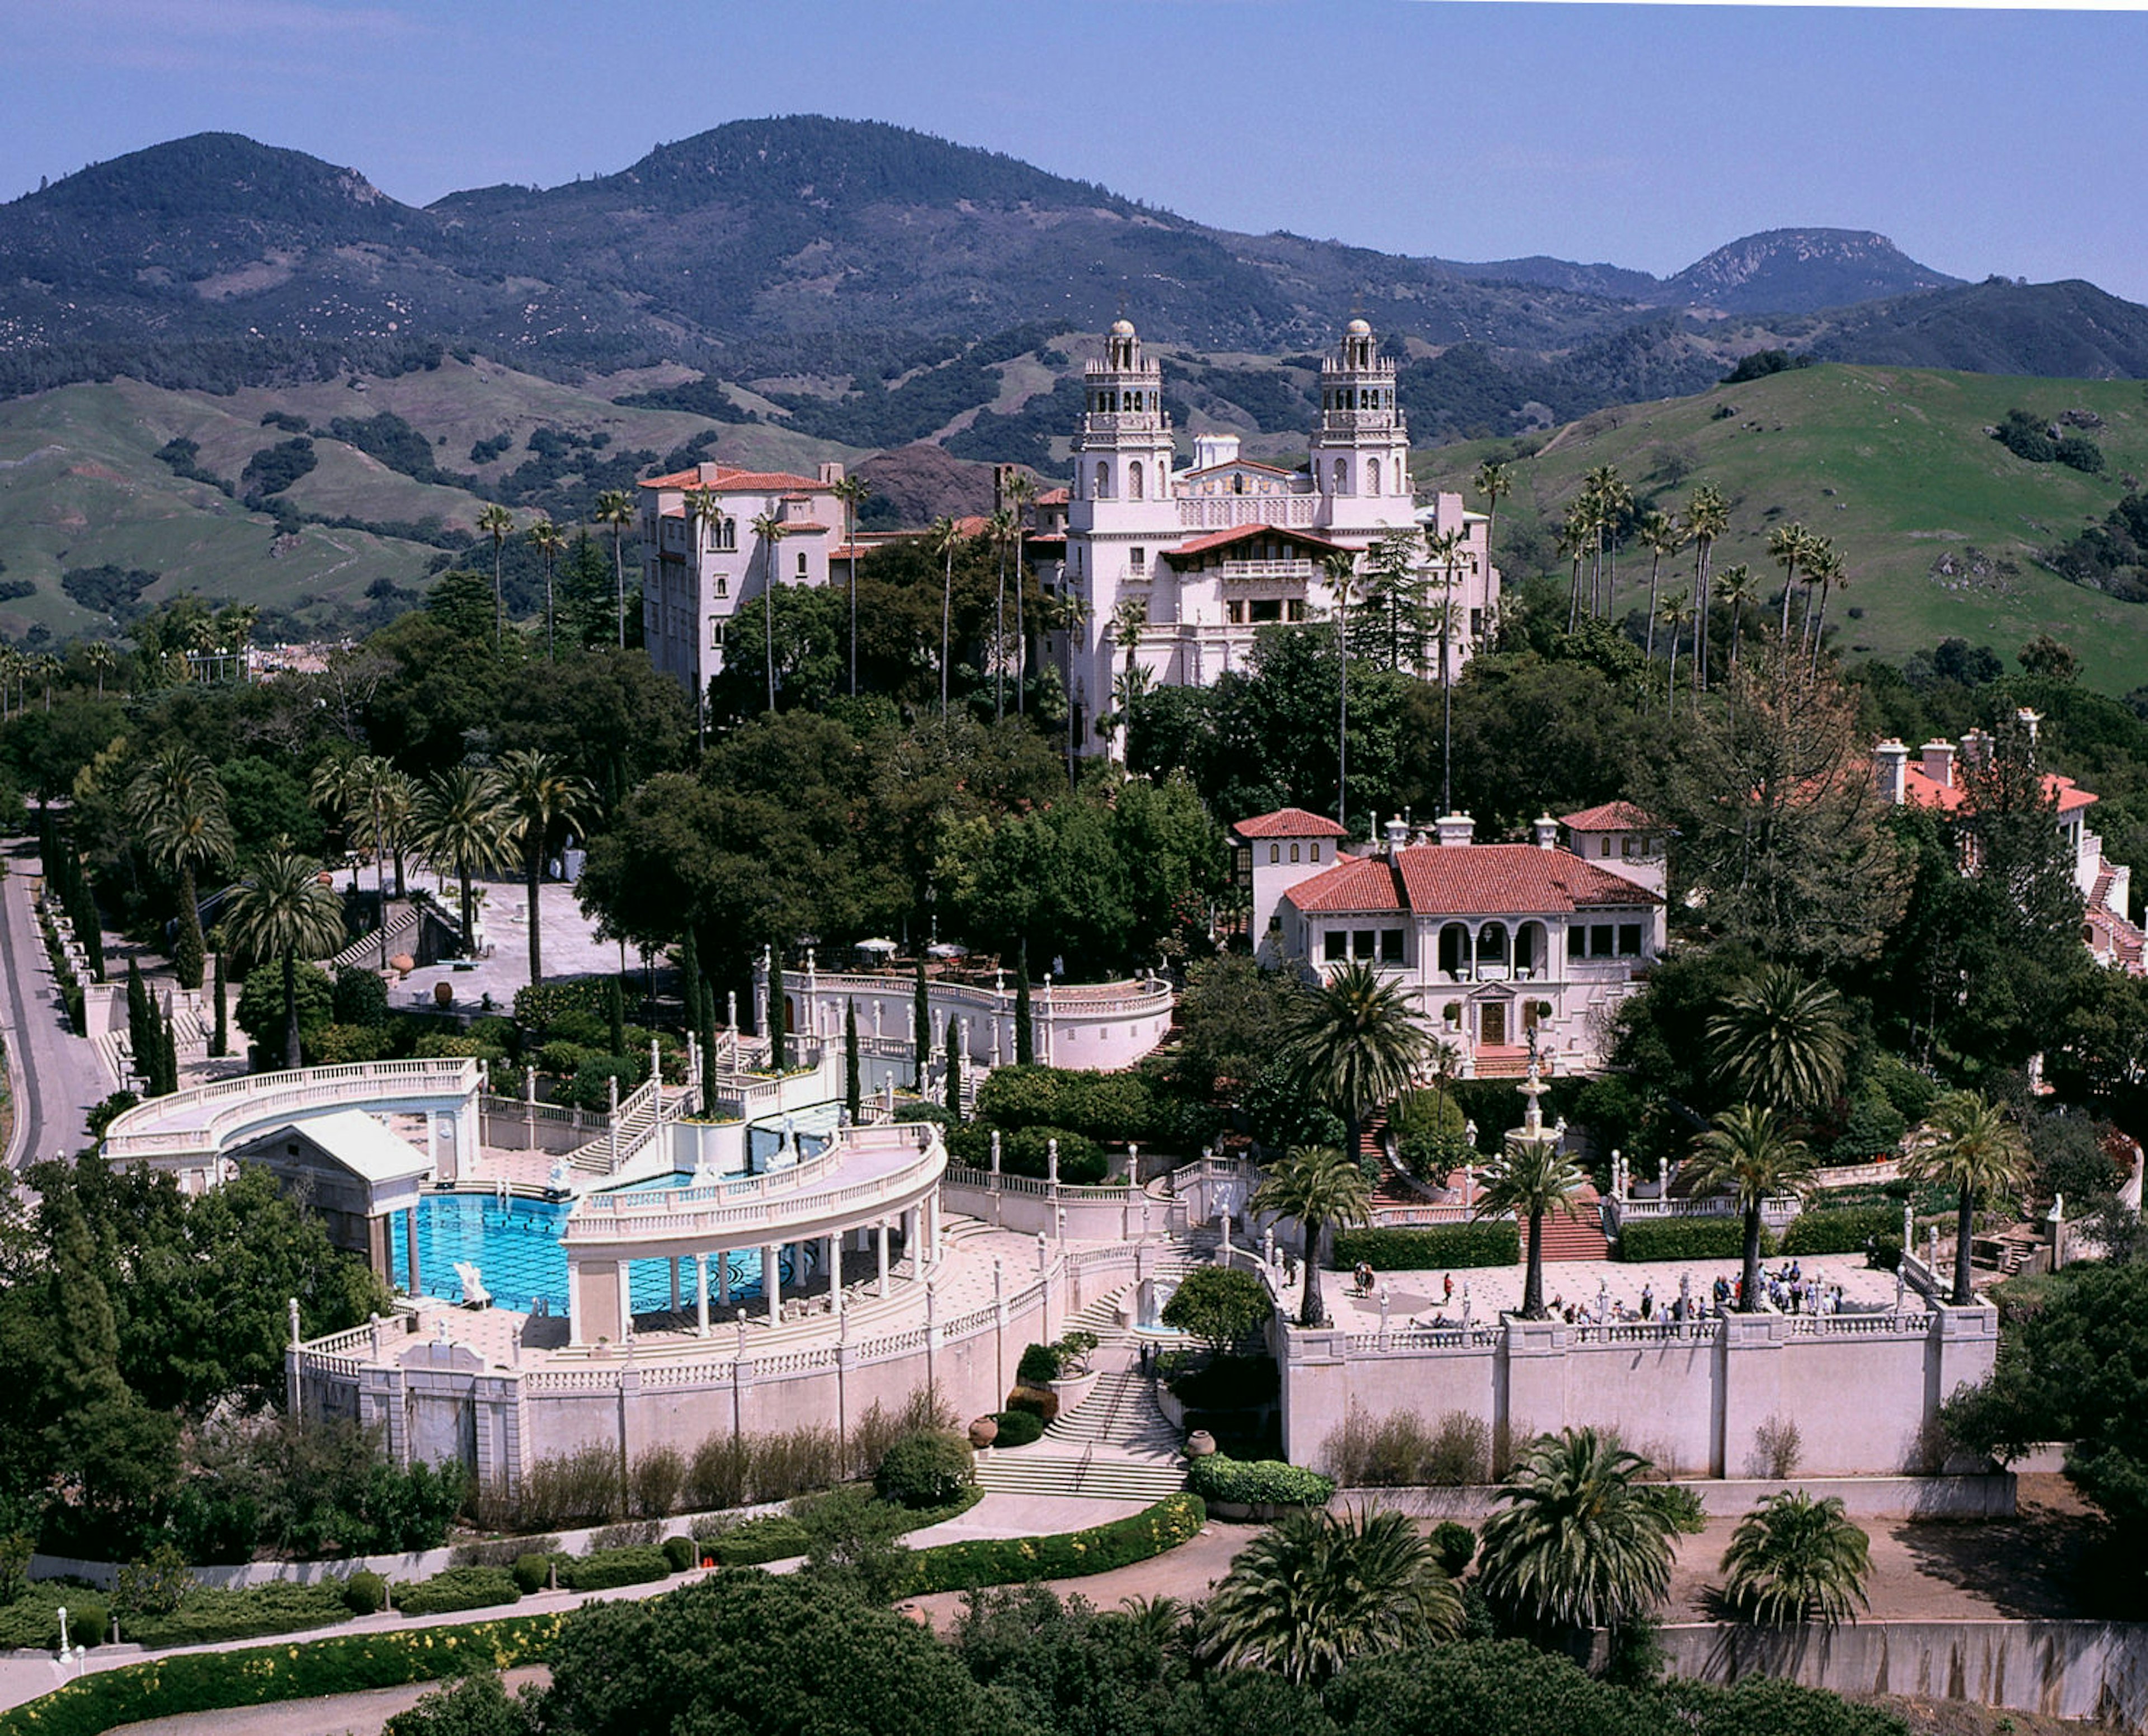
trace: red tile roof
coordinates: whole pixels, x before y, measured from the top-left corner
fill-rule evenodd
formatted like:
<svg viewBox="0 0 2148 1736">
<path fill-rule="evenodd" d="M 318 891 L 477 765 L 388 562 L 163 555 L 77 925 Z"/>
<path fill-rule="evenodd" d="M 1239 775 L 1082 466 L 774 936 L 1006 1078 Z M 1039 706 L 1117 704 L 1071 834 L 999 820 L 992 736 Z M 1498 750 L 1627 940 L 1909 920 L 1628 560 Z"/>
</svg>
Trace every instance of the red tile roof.
<svg viewBox="0 0 2148 1736">
<path fill-rule="evenodd" d="M 1202 553 L 1252 538 L 1274 536 L 1325 550 L 1337 550 L 1345 546 L 1305 531 L 1267 524 L 1252 524 L 1212 533 L 1162 551 L 1167 559 Z"/>
<path fill-rule="evenodd" d="M 1615 800 L 1562 816 L 1562 823 L 1571 830 L 1583 831 L 1644 829 L 1655 825 L 1654 817 L 1639 806 L 1624 800 Z"/>
<path fill-rule="evenodd" d="M 1279 838 L 1348 837 L 1348 829 L 1332 819 L 1294 806 L 1237 822 L 1232 829 L 1242 838 Z"/>
<path fill-rule="evenodd" d="M 1589 908 L 1647 906 L 1661 901 L 1654 894 L 1566 851 L 1521 844 L 1407 848 L 1394 857 L 1355 860 L 1302 882 L 1283 896 L 1303 913 L 1408 910 L 1420 916 L 1484 916 L 1558 914 Z"/>
<path fill-rule="evenodd" d="M 699 469 L 690 469 L 650 479 L 638 484 L 642 489 L 708 489 L 716 492 L 758 492 L 761 493 L 827 492 L 829 487 L 816 479 L 790 473 L 759 473 L 720 467 L 705 481 Z"/>
<path fill-rule="evenodd" d="M 1950 812 L 1962 805 L 1968 792 L 1958 765 L 1954 780 L 1948 785 L 1939 784 L 1913 762 L 1905 769 L 1905 796 L 1909 803 Z M 2046 773 L 2041 781 L 2046 799 L 2054 801 L 2060 815 L 2075 812 L 2099 800 L 2098 795 L 2079 787 L 2072 778 Z"/>
<path fill-rule="evenodd" d="M 1044 491 L 1035 497 L 1032 504 L 1038 507 L 1044 507 L 1068 504 L 1070 501 L 1070 490 L 1065 487 L 1059 487 Z"/>
<path fill-rule="evenodd" d="M 1210 466 L 1182 473 L 1187 476 L 1199 476 L 1237 469 L 1257 470 L 1280 476 L 1289 476 L 1297 474 L 1282 467 L 1258 461 L 1243 459 L 1234 459 Z"/>
</svg>

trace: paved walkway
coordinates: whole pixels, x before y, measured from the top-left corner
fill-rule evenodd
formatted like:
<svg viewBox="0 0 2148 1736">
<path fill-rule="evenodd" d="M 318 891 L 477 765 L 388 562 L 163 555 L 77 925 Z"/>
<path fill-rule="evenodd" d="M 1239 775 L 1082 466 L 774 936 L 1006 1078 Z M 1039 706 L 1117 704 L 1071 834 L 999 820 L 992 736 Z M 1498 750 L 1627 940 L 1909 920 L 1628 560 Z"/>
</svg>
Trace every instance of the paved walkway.
<svg viewBox="0 0 2148 1736">
<path fill-rule="evenodd" d="M 0 1002 L 0 1034 L 8 1044 L 16 1092 L 14 1132 L 6 1155 L 8 1167 L 55 1156 L 70 1157 L 88 1142 L 87 1114 L 109 1091 L 91 1042 L 73 1033 L 31 901 L 30 881 L 42 871 L 35 840 L 16 840 L 5 850 L 7 876 L 0 889 L 0 970 L 5 972 L 5 996 Z"/>
</svg>

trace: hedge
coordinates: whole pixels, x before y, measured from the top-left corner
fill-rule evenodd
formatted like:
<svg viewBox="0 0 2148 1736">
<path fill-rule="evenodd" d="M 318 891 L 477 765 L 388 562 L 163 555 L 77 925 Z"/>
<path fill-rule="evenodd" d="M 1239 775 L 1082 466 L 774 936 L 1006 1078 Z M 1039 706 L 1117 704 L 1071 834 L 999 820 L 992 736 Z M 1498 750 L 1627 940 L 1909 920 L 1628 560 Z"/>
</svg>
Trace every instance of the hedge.
<svg viewBox="0 0 2148 1736">
<path fill-rule="evenodd" d="M 562 1558 L 558 1564 L 558 1578 L 562 1588 L 580 1593 L 653 1582 L 668 1577 L 673 1569 L 661 1546 L 650 1544 L 600 1550 L 583 1557 Z"/>
<path fill-rule="evenodd" d="M 223 1710 L 431 1681 L 479 1669 L 504 1669 L 545 1658 L 565 1617 L 559 1613 L 457 1626 L 349 1636 L 233 1651 L 189 1653 L 90 1674 L 0 1716 L 0 1736 L 98 1736 L 119 1726 L 188 1713 Z"/>
<path fill-rule="evenodd" d="M 1515 1222 L 1497 1220 L 1416 1228 L 1376 1228 L 1342 1231 L 1334 1237 L 1335 1259 L 1339 1267 L 1350 1267 L 1362 1262 L 1378 1271 L 1421 1271 L 1514 1265 L 1521 1258 L 1520 1233 Z"/>
<path fill-rule="evenodd" d="M 1744 1222 L 1742 1215 L 1628 1220 L 1623 1225 L 1618 1244 L 1618 1258 L 1634 1262 L 1740 1258 L 1744 1251 Z M 1759 1250 L 1763 1257 L 1771 1257 L 1776 1251 L 1775 1237 L 1764 1225 Z"/>
<path fill-rule="evenodd" d="M 344 1585 L 333 1580 L 309 1586 L 286 1581 L 273 1581 L 240 1590 L 198 1587 L 188 1591 L 178 1609 L 164 1615 L 119 1616 L 122 1638 L 151 1649 L 248 1639 L 340 1623 L 351 1613 Z"/>
<path fill-rule="evenodd" d="M 401 1614 L 418 1616 L 453 1613 L 514 1603 L 522 1595 L 514 1575 L 507 1569 L 484 1567 L 451 1568 L 428 1579 L 397 1587 L 394 1598 L 395 1607 Z"/>
<path fill-rule="evenodd" d="M 978 1090 L 976 1106 L 976 1120 L 1004 1128 L 1060 1127 L 1101 1142 L 1152 1141 L 1159 1131 L 1159 1105 L 1155 1090 L 1147 1079 L 1133 1073 L 1107 1073 L 1031 1065 L 995 1067 Z"/>
<path fill-rule="evenodd" d="M 787 1515 L 770 1515 L 739 1523 L 700 1539 L 702 1553 L 725 1567 L 751 1566 L 805 1555 L 809 1542 L 802 1525 Z"/>
<path fill-rule="evenodd" d="M 914 1552 L 902 1596 L 1089 1575 L 1112 1570 L 1157 1556 L 1196 1536 L 1206 1523 L 1206 1506 L 1197 1496 L 1182 1493 L 1168 1497 L 1140 1513 L 1106 1525 L 1069 1533 L 1031 1538 L 962 1541 Z"/>
<path fill-rule="evenodd" d="M 994 1448 L 1017 1448 L 1032 1443 L 1042 1436 L 1044 1427 L 1043 1421 L 1031 1412 L 1008 1411 L 994 1413 L 993 1419 L 997 1426 L 997 1432 L 992 1443 Z"/>
<path fill-rule="evenodd" d="M 1869 1244 L 1883 1236 L 1890 1236 L 1899 1243 L 1902 1214 L 1899 1207 L 1872 1206 L 1844 1209 L 1806 1211 L 1792 1222 L 1781 1238 L 1780 1252 L 1785 1255 L 1804 1256 L 1865 1252 Z"/>
<path fill-rule="evenodd" d="M 1188 1477 L 1189 1487 L 1205 1501 L 1247 1505 L 1324 1505 L 1334 1494 L 1337 1485 L 1332 1478 L 1309 1469 L 1273 1460 L 1242 1462 L 1219 1453 L 1194 1461 Z"/>
</svg>

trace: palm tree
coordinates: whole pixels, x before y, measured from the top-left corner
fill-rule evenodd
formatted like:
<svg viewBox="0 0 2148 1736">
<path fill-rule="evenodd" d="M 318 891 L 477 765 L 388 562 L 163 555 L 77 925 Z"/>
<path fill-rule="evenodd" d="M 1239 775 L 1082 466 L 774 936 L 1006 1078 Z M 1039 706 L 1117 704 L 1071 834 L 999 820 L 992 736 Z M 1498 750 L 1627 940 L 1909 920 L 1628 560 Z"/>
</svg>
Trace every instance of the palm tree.
<svg viewBox="0 0 2148 1736">
<path fill-rule="evenodd" d="M 625 489 L 605 489 L 598 495 L 591 515 L 595 523 L 610 527 L 614 544 L 618 647 L 625 649 L 624 578 L 622 539 L 624 529 L 635 521 L 636 513 L 634 498 Z"/>
<path fill-rule="evenodd" d="M 382 838 L 394 862 L 397 899 L 406 898 L 405 854 L 414 837 L 417 810 L 417 787 L 409 775 L 384 761 L 375 783 Z"/>
<path fill-rule="evenodd" d="M 1715 1051 L 1716 1071 L 1748 1101 L 1767 1103 L 1788 1112 L 1809 1115 L 1831 1102 L 1842 1091 L 1850 1038 L 1841 996 L 1829 985 L 1806 979 L 1787 965 L 1767 965 L 1733 990 L 1706 1026 L 1707 1041 Z"/>
<path fill-rule="evenodd" d="M 1687 594 L 1682 590 L 1664 600 L 1658 615 L 1671 630 L 1669 683 L 1667 691 L 1667 717 L 1675 715 L 1675 683 L 1679 638 L 1684 628 L 1694 620 L 1694 609 Z"/>
<path fill-rule="evenodd" d="M 1463 605 L 1449 595 L 1431 606 L 1430 624 L 1438 640 L 1443 717 L 1443 813 L 1452 812 L 1452 710 L 1451 643 L 1460 620 Z"/>
<path fill-rule="evenodd" d="M 311 805 L 321 810 L 349 847 L 354 840 L 354 820 L 360 801 L 358 770 L 362 755 L 346 759 L 329 758 L 317 766 L 309 782 L 309 798 Z M 354 860 L 351 892 L 358 890 Z"/>
<path fill-rule="evenodd" d="M 477 874 L 504 865 L 509 859 L 509 829 L 512 822 L 503 810 L 498 777 L 489 770 L 465 764 L 454 766 L 429 779 L 419 788 L 415 830 L 417 846 L 436 868 L 455 875 L 459 883 L 463 942 L 467 950 L 474 946 L 474 911 L 472 881 Z"/>
<path fill-rule="evenodd" d="M 1935 1105 L 1926 1122 L 1924 1138 L 1911 1150 L 1904 1174 L 1920 1183 L 1953 1187 L 1957 1193 L 1955 1279 L 1950 1300 L 1957 1307 L 1974 1302 L 1970 1259 L 1975 1213 L 1980 1200 L 2010 1197 L 2021 1187 L 2029 1171 L 2029 1153 L 2019 1128 L 2005 1110 L 1975 1091 L 1950 1092 Z"/>
<path fill-rule="evenodd" d="M 548 518 L 540 517 L 528 534 L 528 539 L 542 558 L 545 575 L 546 653 L 548 662 L 555 659 L 555 630 L 554 565 L 556 556 L 567 544 L 561 530 Z"/>
<path fill-rule="evenodd" d="M 1283 1037 L 1282 1058 L 1297 1086 L 1342 1118 L 1347 1131 L 1347 1151 L 1355 1162 L 1364 1125 L 1380 1107 L 1408 1088 L 1428 1060 L 1429 1040 L 1409 1006 L 1399 981 L 1385 977 L 1369 960 L 1352 960 L 1339 966 L 1322 984 L 1305 986 L 1293 998 Z"/>
<path fill-rule="evenodd" d="M 759 540 L 763 557 L 765 653 L 766 672 L 767 711 L 773 715 L 776 705 L 775 655 L 773 627 L 774 596 L 777 580 L 777 548 L 783 532 L 783 520 L 775 512 L 765 512 L 751 520 L 751 528 Z"/>
<path fill-rule="evenodd" d="M 536 750 L 516 750 L 501 755 L 496 790 L 499 805 L 509 822 L 507 837 L 519 847 L 527 901 L 529 981 L 534 986 L 542 982 L 540 897 L 540 875 L 545 855 L 555 830 L 584 824 L 595 807 L 595 795 L 585 780 L 568 772 L 559 758 Z"/>
<path fill-rule="evenodd" d="M 1126 727 L 1131 741 L 1133 710 L 1148 690 L 1147 671 L 1137 666 L 1137 654 L 1148 617 L 1148 603 L 1145 598 L 1132 596 L 1121 599 L 1114 608 L 1112 629 L 1112 641 L 1125 653 L 1125 669 L 1113 685 L 1114 707 Z"/>
<path fill-rule="evenodd" d="M 1487 499 L 1487 529 L 1486 554 L 1488 563 L 1491 560 L 1496 528 L 1496 516 L 1500 497 L 1512 491 L 1513 484 L 1509 465 L 1505 463 L 1487 459 L 1480 464 L 1473 479 L 1475 487 Z"/>
<path fill-rule="evenodd" d="M 1543 1298 L 1543 1231 L 1545 1217 L 1555 1210 L 1571 1218 L 1582 1215 L 1578 1196 L 1588 1180 L 1583 1171 L 1565 1153 L 1556 1138 L 1530 1139 L 1510 1137 L 1502 1155 L 1487 1167 L 1473 1216 L 1479 1220 L 1510 1214 L 1527 1227 L 1525 1282 L 1521 1315 L 1524 1319 L 1542 1319 L 1546 1316 Z"/>
<path fill-rule="evenodd" d="M 1694 544 L 1696 553 L 1694 592 L 1699 610 L 1699 636 L 1694 647 L 1701 687 L 1707 688 L 1711 657 L 1709 644 L 1712 600 L 1712 553 L 1714 544 L 1729 528 L 1729 504 L 1715 486 L 1704 484 L 1697 488 L 1683 519 L 1683 534 Z"/>
<path fill-rule="evenodd" d="M 861 476 L 847 474 L 833 485 L 833 493 L 843 506 L 846 516 L 846 545 L 848 551 L 849 653 L 849 696 L 857 696 L 857 578 L 858 558 L 856 524 L 856 509 L 869 495 L 869 486 Z"/>
<path fill-rule="evenodd" d="M 107 641 L 93 640 L 85 649 L 83 654 L 84 662 L 96 673 L 98 699 L 103 698 L 107 675 L 116 669 L 118 659 L 115 649 Z"/>
<path fill-rule="evenodd" d="M 295 853 L 276 850 L 262 861 L 253 878 L 233 894 L 222 926 L 228 944 L 252 964 L 280 958 L 284 1001 L 286 1067 L 297 1069 L 302 1060 L 296 1003 L 296 960 L 302 955 L 309 959 L 330 953 L 341 943 L 344 931 L 341 908 L 332 890 L 322 882 L 318 864 Z"/>
<path fill-rule="evenodd" d="M 1337 822 L 1347 826 L 1348 660 L 1348 611 L 1356 575 L 1356 555 L 1352 550 L 1337 549 L 1321 558 L 1321 568 L 1334 596 L 1339 676 L 1338 696 L 1338 778 Z"/>
<path fill-rule="evenodd" d="M 1820 595 L 1817 607 L 1809 607 L 1804 630 L 1809 650 L 1809 677 L 1816 675 L 1825 615 L 1831 589 L 1842 577 L 1844 564 L 1830 540 L 1820 539 L 1809 558 L 1809 582 L 1817 582 Z"/>
<path fill-rule="evenodd" d="M 1501 1508 L 1483 1527 L 1478 1578 L 1488 1598 L 1512 1615 L 1543 1629 L 1622 1628 L 1661 1601 L 1669 1591 L 1673 1539 L 1690 1500 L 1667 1484 L 1642 1483 L 1650 1462 L 1590 1428 L 1569 1429 L 1533 1440 L 1498 1491 Z"/>
<path fill-rule="evenodd" d="M 1853 1605 L 1869 1607 L 1864 1583 L 1870 1571 L 1869 1535 L 1846 1516 L 1842 1497 L 1816 1499 L 1804 1493 L 1786 1490 L 1767 1498 L 1740 1519 L 1722 1558 L 1725 1602 L 1756 1620 L 1777 1625 L 1817 1622 L 1828 1628 L 1855 1617 Z"/>
<path fill-rule="evenodd" d="M 1745 1102 L 1716 1114 L 1710 1128 L 1694 1141 L 1686 1172 L 1698 1196 L 1729 1187 L 1744 1218 L 1742 1312 L 1757 1312 L 1759 1303 L 1759 1271 L 1763 1208 L 1769 1199 L 1786 1194 L 1803 1197 L 1811 1187 L 1815 1159 L 1805 1142 L 1789 1136 L 1774 1110 Z"/>
<path fill-rule="evenodd" d="M 409 781 L 384 756 L 362 755 L 349 763 L 343 780 L 351 815 L 354 821 L 369 820 L 373 832 L 379 907 L 379 963 L 383 971 L 388 967 L 388 925 L 386 876 L 391 815 Z M 399 896 L 401 876 L 399 855 L 398 877 Z"/>
<path fill-rule="evenodd" d="M 1683 540 L 1683 533 L 1674 519 L 1659 509 L 1652 509 L 1642 516 L 1638 527 L 1639 539 L 1651 553 L 1651 563 L 1644 656 L 1652 660 L 1654 634 L 1659 607 L 1659 580 L 1662 559 L 1666 554 L 1674 554 Z"/>
<path fill-rule="evenodd" d="M 1721 578 L 1719 595 L 1732 613 L 1732 633 L 1730 674 L 1734 681 L 1737 670 L 1744 614 L 1754 600 L 1754 589 L 1749 568 L 1743 563 L 1727 567 Z"/>
<path fill-rule="evenodd" d="M 1784 569 L 1784 587 L 1778 637 L 1787 648 L 1791 592 L 1796 572 L 1804 563 L 1810 541 L 1800 524 L 1775 526 L 1769 533 L 1767 546 L 1768 556 Z"/>
<path fill-rule="evenodd" d="M 1294 1683 L 1321 1685 L 1355 1659 L 1451 1639 L 1460 1632 L 1463 1609 L 1458 1589 L 1438 1565 L 1429 1542 L 1402 1513 L 1388 1511 L 1337 1514 L 1302 1508 L 1268 1528 L 1237 1556 L 1202 1613 L 1201 1651 L 1216 1666 L 1264 1669 Z"/>
<path fill-rule="evenodd" d="M 952 565 L 955 554 L 962 540 L 962 532 L 951 517 L 943 516 L 935 520 L 928 533 L 928 546 L 932 553 L 944 559 L 942 638 L 940 662 L 941 710 L 943 724 L 948 715 L 950 665 L 951 652 L 951 600 Z"/>
<path fill-rule="evenodd" d="M 1003 509 L 992 514 L 986 521 L 986 533 L 994 546 L 997 558 L 997 581 L 996 595 L 992 655 L 996 723 L 1004 717 L 1005 607 L 1008 544 L 1015 533 L 1013 514 Z"/>
<path fill-rule="evenodd" d="M 1024 617 L 1024 593 L 1026 587 L 1026 517 L 1038 492 L 1035 482 L 1026 473 L 1017 469 L 1009 473 L 1004 493 L 1013 522 L 1014 561 L 1016 590 L 1016 695 L 1017 715 L 1023 714 L 1027 648 Z"/>
<path fill-rule="evenodd" d="M 173 742 L 162 748 L 128 787 L 125 805 L 128 818 L 152 859 L 178 878 L 180 936 L 173 955 L 182 988 L 199 989 L 205 946 L 198 916 L 198 873 L 228 860 L 235 845 L 222 784 L 208 760 L 189 746 Z"/>
<path fill-rule="evenodd" d="M 501 558 L 504 540 L 514 531 L 514 514 L 503 504 L 493 501 L 482 509 L 476 517 L 475 528 L 480 534 L 489 536 L 494 546 L 493 586 L 495 605 L 495 646 L 498 650 L 504 643 L 504 595 L 501 574 Z"/>
<path fill-rule="evenodd" d="M 1321 1325 L 1324 1311 L 1317 1281 L 1319 1242 L 1327 1224 L 1358 1225 L 1369 1220 L 1371 1191 L 1360 1166 L 1333 1146 L 1290 1146 L 1282 1162 L 1268 1170 L 1247 1204 L 1250 1215 L 1267 1213 L 1296 1219 L 1302 1227 L 1305 1241 L 1304 1275 L 1299 1324 L 1309 1327 Z"/>
<path fill-rule="evenodd" d="M 1585 490 L 1569 504 L 1558 537 L 1560 552 L 1571 559 L 1571 574 L 1568 634 L 1574 632 L 1578 624 L 1582 597 L 1581 578 L 1582 564 L 1596 539 L 1597 515 L 1594 498 Z"/>
</svg>

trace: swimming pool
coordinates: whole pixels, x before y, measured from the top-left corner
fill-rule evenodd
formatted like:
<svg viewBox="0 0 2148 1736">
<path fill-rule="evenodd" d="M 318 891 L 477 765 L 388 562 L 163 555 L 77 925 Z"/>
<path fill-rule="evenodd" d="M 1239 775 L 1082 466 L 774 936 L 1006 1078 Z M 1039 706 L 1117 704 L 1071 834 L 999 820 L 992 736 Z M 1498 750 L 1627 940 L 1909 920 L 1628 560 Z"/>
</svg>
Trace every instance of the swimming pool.
<svg viewBox="0 0 2148 1736">
<path fill-rule="evenodd" d="M 493 1194 L 471 1193 L 424 1195 L 417 1208 L 420 1292 L 439 1299 L 460 1300 L 463 1287 L 454 1268 L 458 1262 L 474 1264 L 496 1307 L 528 1312 L 540 1299 L 555 1316 L 568 1313 L 567 1265 L 560 1239 L 571 1206 L 565 1202 L 510 1199 L 504 1208 Z M 670 1306 L 670 1268 L 666 1259 L 630 1262 L 630 1304 L 636 1313 L 660 1312 Z M 760 1254 L 756 1248 L 725 1252 L 733 1301 L 761 1296 Z M 819 1271 L 818 1243 L 785 1247 L 779 1258 L 779 1274 L 786 1287 Z M 408 1289 L 407 1213 L 395 1213 L 393 1238 L 394 1281 Z M 690 1313 L 695 1306 L 695 1274 L 690 1263 L 681 1272 L 680 1306 Z M 712 1304 L 720 1292 L 719 1276 L 712 1264 L 709 1284 Z M 645 1186 L 678 1185 L 674 1178 L 663 1177 Z"/>
</svg>

